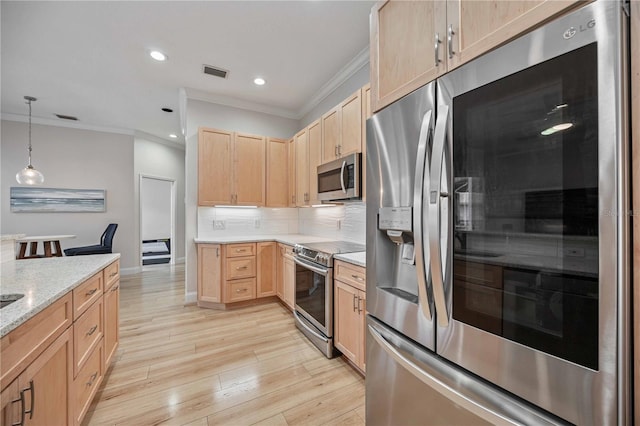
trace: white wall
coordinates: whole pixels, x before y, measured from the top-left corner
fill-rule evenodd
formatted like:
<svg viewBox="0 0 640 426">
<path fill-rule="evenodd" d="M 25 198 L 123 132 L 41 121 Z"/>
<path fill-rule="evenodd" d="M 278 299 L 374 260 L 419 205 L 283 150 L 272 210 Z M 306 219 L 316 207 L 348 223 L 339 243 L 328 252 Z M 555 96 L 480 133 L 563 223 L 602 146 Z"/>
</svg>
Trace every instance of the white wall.
<svg viewBox="0 0 640 426">
<path fill-rule="evenodd" d="M 136 241 L 133 237 L 136 224 L 133 213 L 134 189 L 132 184 L 133 168 L 133 135 L 127 135 L 34 124 L 32 128 L 33 165 L 45 175 L 44 188 L 106 189 L 106 213 L 11 213 L 9 199 L 10 187 L 18 186 L 14 175 L 27 164 L 28 123 L 2 120 L 0 147 L 1 167 L 1 200 L 0 234 L 48 235 L 55 234 L 74 234 L 77 238 L 60 241 L 63 248 L 86 245 L 98 244 L 101 235 L 109 223 L 117 223 L 118 227 L 114 239 L 114 252 L 121 252 L 121 265 L 123 269 L 137 266 Z"/>
<path fill-rule="evenodd" d="M 301 129 L 319 118 L 325 113 L 340 103 L 357 90 L 366 84 L 370 82 L 370 75 L 369 62 L 367 62 L 347 80 L 339 86 L 310 111 L 299 120 L 298 128 Z"/>
<path fill-rule="evenodd" d="M 134 212 L 136 223 L 136 229 L 135 238 L 138 257 L 136 265 L 140 265 L 141 242 L 142 238 L 138 224 L 139 218 L 139 178 L 140 174 L 175 180 L 176 201 L 175 248 L 174 256 L 177 262 L 181 262 L 185 255 L 185 166 L 185 151 L 177 147 L 172 147 L 149 140 L 142 136 L 136 136 L 134 151 L 134 171 L 133 182 L 135 195 Z"/>
<path fill-rule="evenodd" d="M 185 302 L 196 302 L 196 285 L 197 251 L 193 241 L 198 235 L 197 180 L 197 140 L 199 127 L 209 127 L 273 137 L 284 138 L 290 138 L 298 129 L 299 121 L 257 112 L 249 111 L 191 99 L 187 99 L 186 108 L 185 139 L 186 143 L 185 166 L 185 178 L 186 182 L 185 193 L 185 281 Z"/>
</svg>

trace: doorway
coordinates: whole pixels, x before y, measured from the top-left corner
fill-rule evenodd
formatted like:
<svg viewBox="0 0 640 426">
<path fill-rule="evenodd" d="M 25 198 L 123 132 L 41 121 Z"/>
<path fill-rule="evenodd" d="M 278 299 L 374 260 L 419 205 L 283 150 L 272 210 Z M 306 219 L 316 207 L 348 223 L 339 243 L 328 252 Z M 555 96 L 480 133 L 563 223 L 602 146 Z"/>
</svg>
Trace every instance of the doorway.
<svg viewBox="0 0 640 426">
<path fill-rule="evenodd" d="M 140 265 L 144 266 L 160 264 L 175 264 L 174 248 L 175 230 L 175 180 L 166 178 L 144 175 L 140 174 Z"/>
</svg>

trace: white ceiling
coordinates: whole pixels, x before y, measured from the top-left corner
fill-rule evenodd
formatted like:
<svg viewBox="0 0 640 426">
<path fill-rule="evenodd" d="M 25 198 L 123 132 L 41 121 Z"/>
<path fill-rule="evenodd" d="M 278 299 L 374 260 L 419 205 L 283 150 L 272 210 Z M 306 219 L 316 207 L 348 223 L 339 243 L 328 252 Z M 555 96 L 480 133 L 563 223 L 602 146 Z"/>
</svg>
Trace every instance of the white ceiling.
<svg viewBox="0 0 640 426">
<path fill-rule="evenodd" d="M 351 61 L 367 49 L 369 14 L 373 1 L 159 1 L 123 2 L 1 1 L 1 108 L 4 117 L 29 114 L 22 96 L 31 95 L 39 99 L 32 105 L 34 118 L 58 120 L 53 113 L 77 116 L 81 125 L 143 132 L 168 140 L 170 132 L 180 135 L 179 92 L 183 87 L 189 96 L 212 99 L 225 104 L 240 104 L 291 118 L 298 118 L 313 107 L 322 88 Z M 201 70 L 204 63 L 231 71 L 226 80 L 204 75 Z M 168 54 L 168 61 L 161 63 L 150 58 L 148 52 L 154 48 Z M 265 78 L 268 84 L 261 87 L 252 84 L 256 75 Z M 162 112 L 161 107 L 171 107 L 175 113 Z"/>
</svg>

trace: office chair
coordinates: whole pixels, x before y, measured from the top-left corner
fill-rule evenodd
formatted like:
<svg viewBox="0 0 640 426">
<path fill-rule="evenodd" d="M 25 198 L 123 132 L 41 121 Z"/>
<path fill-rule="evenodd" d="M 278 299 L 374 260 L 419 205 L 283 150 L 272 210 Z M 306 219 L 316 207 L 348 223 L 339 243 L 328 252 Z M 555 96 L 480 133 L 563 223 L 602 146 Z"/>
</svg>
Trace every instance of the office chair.
<svg viewBox="0 0 640 426">
<path fill-rule="evenodd" d="M 99 245 L 84 246 L 65 249 L 64 252 L 66 256 L 88 255 L 97 254 L 105 254 L 112 253 L 112 241 L 118 225 L 113 223 L 108 225 L 101 237 Z"/>
</svg>

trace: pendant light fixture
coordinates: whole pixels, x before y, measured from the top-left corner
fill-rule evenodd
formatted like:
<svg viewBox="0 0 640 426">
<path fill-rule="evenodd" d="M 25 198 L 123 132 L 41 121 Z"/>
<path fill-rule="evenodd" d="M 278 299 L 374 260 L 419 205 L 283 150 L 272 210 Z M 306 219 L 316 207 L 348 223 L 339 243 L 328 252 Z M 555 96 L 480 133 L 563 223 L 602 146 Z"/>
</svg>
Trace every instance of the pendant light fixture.
<svg viewBox="0 0 640 426">
<path fill-rule="evenodd" d="M 29 106 L 29 116 L 28 151 L 29 161 L 28 166 L 23 169 L 16 174 L 16 179 L 19 184 L 32 185 L 38 185 L 44 183 L 44 178 L 43 174 L 34 168 L 31 163 L 31 154 L 32 150 L 31 139 L 31 120 L 32 116 L 31 107 L 31 103 L 37 100 L 35 97 L 27 96 L 23 96 Z"/>
</svg>

